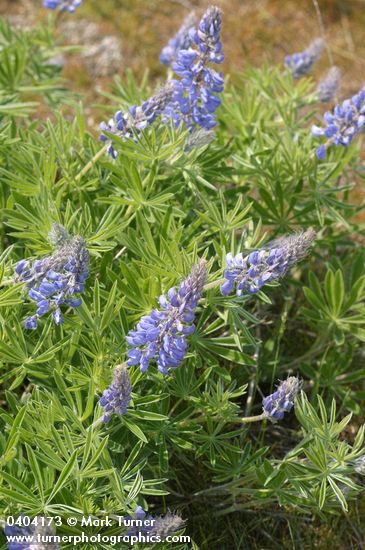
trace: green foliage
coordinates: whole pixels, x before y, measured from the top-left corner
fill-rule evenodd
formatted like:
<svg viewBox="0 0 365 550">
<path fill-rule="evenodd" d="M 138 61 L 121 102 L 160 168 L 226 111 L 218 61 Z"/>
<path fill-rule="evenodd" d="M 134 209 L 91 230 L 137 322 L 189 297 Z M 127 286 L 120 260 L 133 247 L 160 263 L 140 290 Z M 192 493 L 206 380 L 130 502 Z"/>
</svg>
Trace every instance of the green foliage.
<svg viewBox="0 0 365 550">
<path fill-rule="evenodd" d="M 187 151 L 187 131 L 161 124 L 144 131 L 138 143 L 113 138 L 122 152 L 114 162 L 104 155 L 82 176 L 81 171 L 100 149 L 96 137 L 87 131 L 83 106 L 75 105 L 72 93 L 63 89 L 56 69 L 46 61 L 56 52 L 48 30 L 16 33 L 3 23 L 0 27 L 0 153 L 1 203 L 0 374 L 4 391 L 0 416 L 1 514 L 78 516 L 129 513 L 139 504 L 157 513 L 181 506 L 183 517 L 194 516 L 195 506 L 205 506 L 207 516 L 238 512 L 264 514 L 280 505 L 294 517 L 324 518 L 354 509 L 361 490 L 352 462 L 363 453 L 363 432 L 359 416 L 365 402 L 362 345 L 364 341 L 364 234 L 362 205 L 352 203 L 351 191 L 358 180 L 356 146 L 346 149 L 332 148 L 325 162 L 318 163 L 308 128 L 317 113 L 311 80 L 294 81 L 279 68 L 250 69 L 233 77 L 225 93 L 215 139 L 210 145 Z M 189 352 L 183 364 L 166 378 L 152 366 L 145 375 L 132 368 L 133 400 L 125 416 L 114 416 L 108 425 L 100 423 L 99 397 L 111 380 L 113 366 L 125 360 L 125 334 L 156 305 L 158 296 L 185 276 L 199 256 L 209 259 L 209 282 L 220 280 L 226 252 L 249 251 L 290 231 L 312 226 L 319 233 L 312 256 L 293 269 L 289 277 L 255 296 L 222 297 L 217 289 L 207 291 L 198 308 L 196 333 L 189 339 Z M 58 327 L 45 315 L 36 331 L 24 332 L 23 321 L 32 308 L 21 285 L 10 286 L 15 263 L 23 258 L 36 259 L 51 252 L 48 232 L 54 222 L 62 223 L 71 233 L 84 235 L 92 259 L 82 307 L 66 313 L 64 325 Z M 288 416 L 279 424 L 240 424 L 240 415 L 261 414 L 262 400 L 287 373 L 301 374 L 308 399 L 303 394 L 295 405 L 297 420 Z M 105 94 L 114 111 L 116 103 L 125 106 L 149 96 L 147 80 L 137 84 L 130 73 L 125 81 L 117 80 L 113 94 Z M 49 121 L 28 117 L 35 97 L 52 105 L 62 102 Z M 208 530 L 197 526 L 193 534 L 201 548 L 213 548 Z M 68 533 L 80 533 L 80 527 L 66 528 Z M 63 116 L 72 105 L 73 117 Z M 348 429 L 357 432 L 352 443 Z"/>
</svg>

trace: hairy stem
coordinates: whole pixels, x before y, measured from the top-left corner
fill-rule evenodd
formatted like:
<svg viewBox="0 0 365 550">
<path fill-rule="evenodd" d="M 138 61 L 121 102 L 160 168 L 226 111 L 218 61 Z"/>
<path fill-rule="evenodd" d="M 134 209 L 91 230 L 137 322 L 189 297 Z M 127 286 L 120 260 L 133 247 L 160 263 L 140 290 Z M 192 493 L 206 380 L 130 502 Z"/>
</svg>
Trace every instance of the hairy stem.
<svg viewBox="0 0 365 550">
<path fill-rule="evenodd" d="M 105 144 L 103 148 L 98 151 L 92 158 L 76 176 L 75 179 L 76 182 L 80 181 L 81 179 L 95 164 L 105 153 L 107 150 L 109 143 Z"/>
<path fill-rule="evenodd" d="M 217 280 L 207 284 L 203 287 L 203 291 L 204 289 L 205 291 L 216 287 L 222 285 L 226 280 L 225 278 L 221 278 Z"/>
</svg>

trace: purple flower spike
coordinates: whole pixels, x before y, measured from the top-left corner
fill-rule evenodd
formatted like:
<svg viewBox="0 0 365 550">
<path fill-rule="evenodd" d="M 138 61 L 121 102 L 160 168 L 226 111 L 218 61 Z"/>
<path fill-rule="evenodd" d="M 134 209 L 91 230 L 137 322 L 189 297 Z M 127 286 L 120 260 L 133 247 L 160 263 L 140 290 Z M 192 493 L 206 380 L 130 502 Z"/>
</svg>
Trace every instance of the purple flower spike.
<svg viewBox="0 0 365 550">
<path fill-rule="evenodd" d="M 224 272 L 224 276 L 227 280 L 221 287 L 221 293 L 225 296 L 231 293 L 236 286 L 236 296 L 240 296 L 244 293 L 255 294 L 267 283 L 274 281 L 284 276 L 288 270 L 300 260 L 305 257 L 315 237 L 315 233 L 312 229 L 308 229 L 307 231 L 283 237 L 269 243 L 264 247 L 251 253 L 245 257 L 240 253 L 234 256 L 230 253 L 226 255 L 226 268 Z"/>
<path fill-rule="evenodd" d="M 56 541 L 45 543 L 36 541 L 51 540 L 55 535 L 55 531 L 53 527 L 47 525 L 48 519 L 41 516 L 36 516 L 34 524 L 21 526 L 4 524 L 4 533 L 6 537 L 9 537 L 7 545 L 8 550 L 46 550 L 59 550 L 60 546 Z M 26 524 L 27 517 L 21 515 L 18 519 L 23 520 Z M 12 541 L 10 537 L 14 538 Z"/>
<path fill-rule="evenodd" d="M 100 400 L 100 405 L 104 407 L 105 413 L 103 417 L 103 422 L 107 423 L 109 421 L 112 414 L 116 414 L 123 415 L 127 412 L 128 406 L 131 400 L 131 394 L 132 388 L 128 370 L 124 365 L 118 365 L 115 369 L 112 384 L 104 392 Z"/>
<path fill-rule="evenodd" d="M 309 45 L 307 49 L 302 52 L 289 55 L 285 56 L 285 64 L 292 74 L 295 79 L 297 79 L 302 76 L 308 73 L 309 71 L 315 63 L 319 59 L 324 48 L 324 42 L 321 38 L 317 38 Z"/>
<path fill-rule="evenodd" d="M 50 256 L 34 261 L 31 266 L 27 260 L 22 260 L 15 265 L 16 282 L 25 282 L 28 289 L 28 297 L 36 302 L 37 308 L 35 315 L 29 316 L 25 321 L 25 328 L 31 330 L 36 329 L 40 317 L 51 311 L 53 320 L 57 326 L 63 322 L 60 306 L 79 307 L 82 302 L 81 298 L 74 295 L 84 292 L 84 283 L 88 275 L 89 267 L 89 254 L 86 248 L 85 241 L 79 236 L 72 238 L 62 226 L 55 224 L 50 233 L 50 239 L 56 246 L 55 252 Z"/>
<path fill-rule="evenodd" d="M 194 319 L 196 310 L 207 276 L 206 261 L 201 259 L 192 269 L 188 276 L 180 285 L 178 289 L 170 288 L 167 294 L 159 297 L 160 310 L 156 309 L 146 316 L 142 317 L 135 330 L 130 331 L 126 339 L 130 347 L 127 353 L 128 358 L 127 365 L 130 366 L 139 364 L 141 372 L 146 372 L 151 361 L 155 359 L 159 371 L 163 374 L 168 374 L 170 368 L 178 367 L 186 355 L 187 347 L 186 337 L 194 332 L 195 327 L 192 323 Z"/>
<path fill-rule="evenodd" d="M 216 125 L 216 118 L 214 114 L 221 103 L 219 95 L 224 89 L 224 81 L 222 76 L 209 65 L 222 63 L 224 59 L 220 37 L 222 22 L 222 12 L 218 7 L 212 6 L 205 12 L 197 29 L 191 29 L 189 35 L 191 40 L 185 48 L 181 48 L 171 66 L 175 74 L 182 79 L 176 82 L 176 102 L 175 111 L 179 113 L 183 122 L 192 130 L 197 126 L 209 130 Z"/>
<path fill-rule="evenodd" d="M 82 0 L 43 0 L 43 7 L 47 8 L 48 9 L 54 10 L 58 9 L 59 11 L 64 12 L 74 13 L 76 9 L 82 5 Z"/>
<path fill-rule="evenodd" d="M 321 160 L 325 157 L 327 148 L 332 145 L 347 147 L 352 141 L 355 136 L 364 130 L 365 126 L 365 86 L 360 92 L 352 97 L 335 106 L 333 112 L 325 112 L 324 117 L 325 127 L 321 127 L 313 125 L 311 131 L 312 135 L 316 137 L 323 137 L 327 138 L 326 143 L 317 148 L 316 153 L 317 157 Z"/>
<path fill-rule="evenodd" d="M 164 87 L 160 89 L 158 93 L 150 98 L 141 105 L 132 107 L 129 111 L 123 113 L 119 111 L 115 114 L 114 118 L 109 120 L 108 123 L 103 122 L 99 125 L 102 132 L 108 132 L 119 137 L 124 141 L 128 139 L 136 140 L 136 134 L 148 126 L 152 125 L 160 115 L 165 115 L 165 119 L 171 116 L 174 118 L 175 114 L 172 106 L 175 93 L 175 86 L 174 82 L 167 82 Z M 107 151 L 112 158 L 116 158 L 118 154 L 113 145 L 109 137 L 102 133 L 98 139 L 109 144 Z"/>
<path fill-rule="evenodd" d="M 134 511 L 133 516 L 126 516 L 126 521 L 131 523 L 131 520 L 136 520 L 139 522 L 131 525 L 133 526 L 128 530 L 128 535 L 130 536 L 147 535 L 151 531 L 153 522 L 153 517 L 145 512 L 142 506 L 137 506 Z"/>
<path fill-rule="evenodd" d="M 290 412 L 294 404 L 294 399 L 301 387 L 301 382 L 298 377 L 293 376 L 287 378 L 285 381 L 281 382 L 276 391 L 263 399 L 263 412 L 274 421 L 283 419 L 285 412 Z"/>
</svg>

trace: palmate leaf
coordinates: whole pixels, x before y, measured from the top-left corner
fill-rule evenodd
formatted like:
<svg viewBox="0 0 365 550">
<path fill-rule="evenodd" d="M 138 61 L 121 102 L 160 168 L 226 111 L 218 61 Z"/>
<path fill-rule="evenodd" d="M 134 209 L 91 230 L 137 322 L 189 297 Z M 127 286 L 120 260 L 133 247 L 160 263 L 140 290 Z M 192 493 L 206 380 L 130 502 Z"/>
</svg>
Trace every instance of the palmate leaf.
<svg viewBox="0 0 365 550">
<path fill-rule="evenodd" d="M 23 284 L 19 284 L 5 290 L 0 290 L 0 307 L 8 307 L 17 305 L 22 302 L 21 295 L 21 289 L 23 286 Z"/>
<path fill-rule="evenodd" d="M 70 477 L 73 472 L 77 459 L 77 451 L 75 450 L 70 457 L 69 461 L 67 463 L 60 474 L 55 484 L 51 493 L 48 498 L 47 502 L 51 502 L 59 491 L 61 491 L 67 482 L 68 478 Z"/>
</svg>

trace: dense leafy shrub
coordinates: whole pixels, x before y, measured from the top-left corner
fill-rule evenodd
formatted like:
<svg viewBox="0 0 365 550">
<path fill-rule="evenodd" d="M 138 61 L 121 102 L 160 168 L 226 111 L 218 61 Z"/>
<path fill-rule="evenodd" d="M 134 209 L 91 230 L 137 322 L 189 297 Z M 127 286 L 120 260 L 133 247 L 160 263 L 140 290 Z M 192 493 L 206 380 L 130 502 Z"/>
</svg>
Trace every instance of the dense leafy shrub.
<svg viewBox="0 0 365 550">
<path fill-rule="evenodd" d="M 353 189 L 363 178 L 358 152 L 360 140 L 347 148 L 329 147 L 325 161 L 316 157 L 318 142 L 309 132 L 312 122 L 319 124 L 322 110 L 312 78 L 295 79 L 282 67 L 249 68 L 231 76 L 224 92 L 214 136 L 195 134 L 170 119 L 139 130 L 134 139 L 124 140 L 107 132 L 119 154 L 115 159 L 97 153 L 102 146 L 87 129 L 83 107 L 62 84 L 50 59 L 58 52 L 47 29 L 16 33 L 3 22 L 0 28 L 0 119 L 1 239 L 0 350 L 3 393 L 0 432 L 2 514 L 39 516 L 128 515 L 139 505 L 156 515 L 178 509 L 197 548 L 231 548 L 219 518 L 234 512 L 255 513 L 262 519 L 269 510 L 282 510 L 294 520 L 300 516 L 327 521 L 353 509 L 362 489 L 356 459 L 363 454 L 363 429 L 360 425 L 364 396 L 363 344 L 365 340 L 363 207 Z M 199 258 L 205 258 L 210 277 L 195 312 L 196 332 L 188 337 L 188 352 L 180 365 L 164 376 L 152 363 L 146 373 L 131 365 L 132 396 L 125 414 L 113 414 L 105 424 L 100 398 L 112 382 L 114 366 L 127 361 L 127 333 L 157 306 L 159 296 L 186 278 Z M 24 330 L 24 319 L 36 311 L 21 280 L 14 284 L 14 268 L 23 258 L 32 262 L 51 255 L 55 248 L 48 236 L 54 224 L 61 224 L 71 236 L 82 235 L 91 257 L 81 306 L 63 308 L 63 323 L 55 323 L 51 315 L 42 315 L 35 330 Z M 250 253 L 271 241 L 312 227 L 317 235 L 310 255 L 281 279 L 252 294 L 223 296 L 219 291 L 227 253 Z M 274 424 L 265 416 L 259 423 L 242 422 L 240 417 L 261 416 L 263 401 L 287 375 L 300 377 L 303 391 L 296 399 L 295 411 Z M 141 104 L 160 87 L 134 81 L 131 75 L 116 81 L 108 109 L 127 111 L 131 104 Z M 236 547 L 256 530 L 261 526 L 236 523 Z M 79 534 L 82 527 L 61 526 L 56 533 Z M 55 110 L 46 120 L 37 109 L 46 104 Z M 115 526 L 107 534 L 119 534 Z"/>
</svg>

